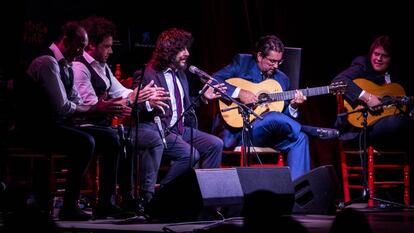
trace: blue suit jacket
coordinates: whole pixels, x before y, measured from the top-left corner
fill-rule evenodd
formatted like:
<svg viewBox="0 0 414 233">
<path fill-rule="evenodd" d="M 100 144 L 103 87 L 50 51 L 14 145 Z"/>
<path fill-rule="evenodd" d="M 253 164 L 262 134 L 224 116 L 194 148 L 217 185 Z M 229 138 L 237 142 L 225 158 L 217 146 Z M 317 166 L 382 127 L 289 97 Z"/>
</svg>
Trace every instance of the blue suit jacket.
<svg viewBox="0 0 414 233">
<path fill-rule="evenodd" d="M 232 63 L 228 65 L 222 69 L 217 72 L 212 76 L 220 82 L 224 82 L 227 87 L 227 93 L 230 97 L 234 91 L 235 91 L 236 87 L 225 82 L 229 78 L 242 78 L 251 82 L 255 83 L 259 83 L 263 81 L 262 75 L 260 70 L 254 57 L 250 54 L 237 54 L 233 59 Z M 241 138 L 241 133 L 242 129 L 236 129 L 229 126 L 224 123 L 219 113 L 215 118 L 213 124 L 213 131 L 215 135 L 219 135 L 223 139 L 225 148 L 231 148 L 236 146 L 240 144 Z M 277 70 L 271 78 L 277 81 L 281 86 L 284 91 L 289 89 L 290 81 L 286 74 L 279 70 Z M 288 108 L 287 109 L 288 101 L 285 101 L 285 105 L 283 113 L 290 116 Z"/>
</svg>

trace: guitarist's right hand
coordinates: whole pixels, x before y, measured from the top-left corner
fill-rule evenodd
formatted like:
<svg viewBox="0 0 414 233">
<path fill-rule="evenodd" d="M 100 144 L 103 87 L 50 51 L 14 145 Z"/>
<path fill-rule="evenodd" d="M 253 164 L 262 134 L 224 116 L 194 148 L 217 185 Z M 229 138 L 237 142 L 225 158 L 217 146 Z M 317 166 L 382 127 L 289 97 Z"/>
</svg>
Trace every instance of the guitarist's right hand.
<svg viewBox="0 0 414 233">
<path fill-rule="evenodd" d="M 361 96 L 361 100 L 365 102 L 370 109 L 376 111 L 381 109 L 381 105 L 382 103 L 379 97 L 373 94 L 366 92 Z"/>
<path fill-rule="evenodd" d="M 258 101 L 258 97 L 253 93 L 252 92 L 247 90 L 241 89 L 238 96 L 241 102 L 245 104 L 250 103 L 254 103 Z"/>
</svg>

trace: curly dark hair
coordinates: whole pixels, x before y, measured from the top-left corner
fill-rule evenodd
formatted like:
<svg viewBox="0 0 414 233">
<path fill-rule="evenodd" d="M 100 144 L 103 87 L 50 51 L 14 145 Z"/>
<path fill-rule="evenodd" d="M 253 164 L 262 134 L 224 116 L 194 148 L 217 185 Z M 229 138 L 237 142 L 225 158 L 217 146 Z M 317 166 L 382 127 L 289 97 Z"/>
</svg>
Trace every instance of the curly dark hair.
<svg viewBox="0 0 414 233">
<path fill-rule="evenodd" d="M 152 56 L 151 61 L 155 68 L 159 70 L 163 70 L 167 68 L 167 66 L 173 63 L 177 54 L 185 48 L 189 49 L 193 41 L 192 33 L 186 31 L 182 29 L 174 28 L 170 28 L 170 29 L 163 31 L 159 36 L 156 43 L 155 49 Z"/>
<path fill-rule="evenodd" d="M 269 51 L 274 51 L 283 53 L 284 51 L 284 46 L 281 40 L 277 37 L 273 35 L 266 35 L 268 36 L 263 36 L 258 40 L 256 44 L 255 49 L 253 52 L 256 58 L 257 58 L 257 54 L 260 52 L 265 58 L 268 55 Z"/>
<path fill-rule="evenodd" d="M 391 38 L 387 35 L 384 35 L 377 37 L 373 42 L 370 47 L 369 55 L 371 55 L 376 48 L 380 46 L 391 56 L 392 56 L 393 49 L 392 48 Z"/>
<path fill-rule="evenodd" d="M 96 45 L 100 43 L 108 36 L 110 36 L 115 37 L 116 33 L 116 28 L 115 24 L 105 18 L 97 16 L 91 16 L 81 21 L 81 25 L 84 27 L 87 32 L 89 38 L 89 42 Z"/>
</svg>

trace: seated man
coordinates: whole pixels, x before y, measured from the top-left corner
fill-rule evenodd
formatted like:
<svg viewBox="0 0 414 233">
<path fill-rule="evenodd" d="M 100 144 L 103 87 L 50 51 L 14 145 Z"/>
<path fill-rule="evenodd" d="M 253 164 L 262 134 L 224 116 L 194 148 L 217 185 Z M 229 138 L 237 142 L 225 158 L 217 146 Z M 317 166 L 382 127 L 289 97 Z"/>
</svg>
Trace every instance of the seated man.
<svg viewBox="0 0 414 233">
<path fill-rule="evenodd" d="M 118 99 L 110 100 L 100 100 L 93 105 L 83 105 L 80 96 L 73 84 L 73 74 L 71 63 L 77 56 L 81 55 L 88 42 L 87 31 L 77 22 L 68 22 L 62 28 L 62 33 L 55 42 L 51 44 L 44 54 L 34 59 L 27 70 L 28 77 L 22 81 L 26 84 L 21 87 L 21 96 L 25 111 L 24 116 L 31 115 L 20 121 L 21 125 L 31 136 L 37 142 L 44 147 L 57 149 L 68 155 L 69 159 L 63 206 L 60 211 L 59 220 L 90 220 L 90 215 L 79 209 L 78 202 L 80 191 L 81 180 L 96 148 L 100 148 L 104 157 L 111 158 L 115 157 L 118 153 L 119 144 L 113 140 L 113 132 L 107 129 L 80 125 L 75 121 L 75 117 L 85 117 L 110 114 L 116 116 L 123 116 L 131 113 L 131 109 L 122 105 Z M 46 136 L 39 138 L 39 133 Z"/>
<path fill-rule="evenodd" d="M 184 70 L 187 66 L 187 60 L 189 56 L 189 49 L 192 42 L 192 34 L 181 29 L 171 28 L 161 33 L 157 40 L 155 49 L 151 59 L 145 70 L 143 78 L 143 83 L 149 83 L 154 82 L 156 86 L 162 87 L 170 93 L 170 101 L 166 101 L 168 108 L 163 112 L 158 109 L 154 109 L 151 111 L 140 112 L 140 120 L 145 123 L 153 122 L 155 117 L 159 117 L 164 131 L 167 131 L 166 140 L 167 146 L 164 150 L 164 156 L 173 161 L 169 170 L 161 182 L 162 187 L 174 179 L 188 171 L 198 162 L 200 168 L 216 168 L 220 167 L 223 145 L 222 140 L 213 135 L 211 135 L 196 129 L 191 130 L 188 126 L 189 121 L 184 121 L 190 118 L 186 115 L 182 116 L 184 112 L 191 104 L 189 93 L 190 89 L 188 83 Z M 203 95 L 204 100 L 210 100 L 220 97 L 210 86 Z M 224 84 L 218 84 L 214 87 L 224 90 Z M 190 141 L 194 147 L 192 155 Z M 191 132 L 193 132 L 193 137 L 191 138 Z"/>
<path fill-rule="evenodd" d="M 138 107 L 141 112 L 146 110 L 145 104 L 147 104 L 152 108 L 161 108 L 169 106 L 161 101 L 168 99 L 167 93 L 163 91 L 163 88 L 154 86 L 152 82 L 143 88 L 137 97 L 137 93 L 138 87 L 134 90 L 126 88 L 116 79 L 106 62 L 112 52 L 113 38 L 115 35 L 115 25 L 111 22 L 104 18 L 92 16 L 86 19 L 81 22 L 90 36 L 89 37 L 89 43 L 82 56 L 78 58 L 78 62 L 74 62 L 74 74 L 75 84 L 85 105 L 93 105 L 97 103 L 100 98 L 107 99 L 119 99 L 125 107 L 131 107 L 133 101 L 137 101 Z M 135 203 L 132 193 L 132 175 L 133 173 L 132 156 L 138 156 L 138 151 L 142 151 L 142 161 L 140 169 L 140 194 L 143 198 L 148 192 L 153 193 L 158 170 L 159 162 L 163 152 L 163 146 L 154 122 L 149 122 L 144 124 L 139 124 L 138 133 L 131 129 L 122 130 L 122 128 L 117 128 L 122 132 L 116 132 L 115 140 L 123 147 L 130 143 L 139 145 L 136 149 L 128 147 L 127 152 L 125 147 L 118 150 L 126 154 L 121 154 L 119 160 L 119 171 L 117 165 L 118 156 L 112 155 L 112 161 L 106 162 L 100 162 L 100 164 L 106 172 L 101 174 L 100 185 L 101 198 L 98 203 L 94 211 L 95 216 L 100 218 L 110 216 L 120 211 L 111 211 L 111 199 L 115 195 L 117 171 L 120 191 L 122 198 L 122 207 L 126 210 L 140 211 Z M 97 125 L 110 127 L 112 116 L 101 117 L 89 118 L 87 122 Z M 131 142 L 123 142 L 119 140 L 122 138 L 131 139 Z M 142 140 L 135 141 L 137 133 Z M 131 131 L 131 135 L 127 133 Z"/>
<path fill-rule="evenodd" d="M 306 98 L 301 91 L 296 91 L 293 99 L 284 103 L 283 112 L 270 111 L 261 114 L 262 120 L 256 119 L 251 124 L 252 130 L 250 136 L 253 146 L 270 147 L 287 153 L 287 163 L 291 170 L 291 177 L 294 179 L 310 171 L 310 162 L 308 136 L 302 130 L 301 124 L 294 120 L 298 115 L 298 106 L 304 102 Z M 256 45 L 256 48 L 253 55 L 247 54 L 240 54 L 235 56 L 232 63 L 215 73 L 213 77 L 220 82 L 225 82 L 227 89 L 227 94 L 245 104 L 254 103 L 258 101 L 258 96 L 248 89 L 229 84 L 226 80 L 230 78 L 237 77 L 252 83 L 259 83 L 267 79 L 276 80 L 280 85 L 283 91 L 289 89 L 289 78 L 282 72 L 278 68 L 283 60 L 284 45 L 278 37 L 271 35 L 260 38 Z M 242 138 L 242 128 L 231 127 L 229 124 L 221 122 L 221 124 L 215 124 L 215 131 L 221 135 L 224 141 L 225 148 L 231 148 L 241 144 Z"/>
<path fill-rule="evenodd" d="M 383 109 L 383 105 L 387 103 L 387 97 L 396 97 L 405 95 L 405 91 L 412 94 L 412 87 L 408 86 L 407 90 L 402 89 L 392 86 L 404 81 L 399 75 L 394 75 L 391 68 L 393 55 L 393 49 L 390 36 L 383 35 L 376 38 L 372 43 L 367 56 L 359 56 L 355 58 L 350 66 L 336 76 L 333 81 L 342 81 L 346 83 L 347 87 L 344 94 L 344 99 L 347 103 L 350 111 L 367 108 L 367 145 L 371 145 L 378 150 L 385 149 L 394 149 L 406 151 L 409 156 L 410 168 L 410 172 L 414 171 L 414 163 L 412 157 L 414 154 L 414 150 L 412 146 L 412 139 L 408 137 L 414 130 L 414 113 L 412 101 L 400 102 L 401 106 L 391 106 Z M 336 124 L 349 144 L 358 144 L 360 140 L 358 135 L 361 135 L 364 118 L 361 113 L 355 113 L 353 117 L 351 114 L 349 119 L 344 119 L 345 117 L 338 118 Z M 414 200 L 414 179 L 410 179 L 410 197 L 412 203 Z"/>
</svg>

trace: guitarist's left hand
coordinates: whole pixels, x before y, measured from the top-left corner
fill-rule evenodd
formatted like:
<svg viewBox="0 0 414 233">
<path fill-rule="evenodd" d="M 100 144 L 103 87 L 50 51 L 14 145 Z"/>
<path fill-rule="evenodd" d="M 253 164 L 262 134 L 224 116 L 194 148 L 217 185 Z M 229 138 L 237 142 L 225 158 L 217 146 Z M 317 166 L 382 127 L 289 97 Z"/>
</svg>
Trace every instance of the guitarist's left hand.
<svg viewBox="0 0 414 233">
<path fill-rule="evenodd" d="M 296 109 L 301 104 L 305 102 L 307 98 L 300 90 L 296 90 L 295 93 L 295 97 L 290 101 L 290 105 L 291 107 Z"/>
</svg>

